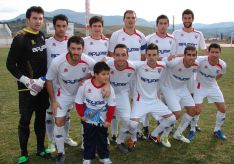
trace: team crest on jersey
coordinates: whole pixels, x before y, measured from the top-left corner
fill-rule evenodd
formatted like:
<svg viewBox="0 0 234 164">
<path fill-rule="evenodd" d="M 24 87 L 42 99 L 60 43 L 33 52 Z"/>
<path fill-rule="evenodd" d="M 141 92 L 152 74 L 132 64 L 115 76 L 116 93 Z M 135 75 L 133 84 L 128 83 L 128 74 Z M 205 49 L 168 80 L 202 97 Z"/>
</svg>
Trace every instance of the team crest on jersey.
<svg viewBox="0 0 234 164">
<path fill-rule="evenodd" d="M 128 77 L 130 77 L 132 73 L 128 73 Z"/>
<path fill-rule="evenodd" d="M 140 39 L 139 41 L 140 45 L 142 41 Z"/>
<path fill-rule="evenodd" d="M 162 69 L 158 69 L 158 73 L 161 73 Z"/>
<path fill-rule="evenodd" d="M 93 45 L 93 42 L 90 42 L 90 45 Z"/>
<path fill-rule="evenodd" d="M 148 72 L 148 69 L 145 69 L 145 72 Z"/>
<path fill-rule="evenodd" d="M 155 40 L 155 43 L 158 43 L 158 40 Z"/>
<path fill-rule="evenodd" d="M 106 42 L 105 44 L 106 48 L 108 46 Z"/>
<path fill-rule="evenodd" d="M 87 92 L 90 93 L 92 92 L 91 88 L 88 88 Z"/>
<path fill-rule="evenodd" d="M 110 73 L 113 75 L 114 73 L 113 69 Z"/>
<path fill-rule="evenodd" d="M 56 43 L 53 43 L 52 46 L 56 46 Z"/>
<path fill-rule="evenodd" d="M 180 72 L 183 70 L 180 68 L 177 70 Z"/>
<path fill-rule="evenodd" d="M 195 39 L 199 38 L 198 37 L 198 35 L 195 35 Z"/>
<path fill-rule="evenodd" d="M 207 69 L 208 67 L 206 64 L 204 68 Z"/>
<path fill-rule="evenodd" d="M 84 73 L 86 71 L 86 67 L 83 67 L 82 70 Z"/>
<path fill-rule="evenodd" d="M 171 39 L 169 42 L 170 46 L 172 43 Z"/>
<path fill-rule="evenodd" d="M 194 72 L 196 72 L 198 70 L 194 68 L 193 71 Z"/>
<path fill-rule="evenodd" d="M 66 68 L 64 68 L 64 72 L 68 72 L 68 69 Z"/>
<path fill-rule="evenodd" d="M 125 38 L 122 38 L 122 41 L 125 41 Z"/>
<path fill-rule="evenodd" d="M 216 70 L 216 74 L 219 74 L 220 72 L 220 70 Z"/>
<path fill-rule="evenodd" d="M 31 44 L 34 45 L 37 43 L 33 40 L 31 40 Z"/>
<path fill-rule="evenodd" d="M 182 37 L 185 35 L 182 33 L 181 36 Z"/>
</svg>

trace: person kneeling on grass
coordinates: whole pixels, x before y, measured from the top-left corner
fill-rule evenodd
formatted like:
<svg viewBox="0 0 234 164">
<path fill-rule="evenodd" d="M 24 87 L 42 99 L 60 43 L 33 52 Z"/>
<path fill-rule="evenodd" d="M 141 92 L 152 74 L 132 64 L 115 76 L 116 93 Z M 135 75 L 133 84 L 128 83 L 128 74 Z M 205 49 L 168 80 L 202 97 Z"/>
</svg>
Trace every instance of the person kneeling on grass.
<svg viewBox="0 0 234 164">
<path fill-rule="evenodd" d="M 115 111 L 116 102 L 115 101 L 115 96 L 114 91 L 112 87 L 110 87 L 111 93 L 108 98 L 104 98 L 102 94 L 102 88 L 108 83 L 109 79 L 109 73 L 110 69 L 108 65 L 104 62 L 97 62 L 94 67 L 94 77 L 84 82 L 84 83 L 78 90 L 75 101 L 76 105 L 76 109 L 78 114 L 81 118 L 82 123 L 84 132 L 83 135 L 84 141 L 84 155 L 83 164 L 87 164 L 91 163 L 91 160 L 95 158 L 95 153 L 97 152 L 99 156 L 101 163 L 108 164 L 112 163 L 109 157 L 109 151 L 107 147 L 108 145 L 107 141 L 108 133 L 108 128 L 111 124 L 111 121 Z"/>
</svg>

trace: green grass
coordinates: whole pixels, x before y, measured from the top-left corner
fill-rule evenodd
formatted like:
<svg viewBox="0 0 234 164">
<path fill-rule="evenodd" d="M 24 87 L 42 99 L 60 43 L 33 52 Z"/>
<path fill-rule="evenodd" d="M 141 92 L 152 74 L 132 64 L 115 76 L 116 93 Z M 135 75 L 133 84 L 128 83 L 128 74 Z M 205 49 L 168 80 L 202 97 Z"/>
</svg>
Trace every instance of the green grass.
<svg viewBox="0 0 234 164">
<path fill-rule="evenodd" d="M 202 129 L 202 133 L 197 133 L 196 139 L 191 144 L 185 144 L 171 139 L 172 148 L 168 149 L 160 145 L 157 145 L 150 141 L 142 141 L 138 142 L 137 149 L 133 152 L 126 155 L 122 155 L 115 146 L 110 146 L 110 157 L 114 163 L 122 164 L 123 163 L 131 164 L 154 163 L 197 163 L 195 164 L 204 163 L 234 163 L 234 98 L 234 67 L 233 63 L 234 59 L 234 48 L 223 48 L 223 59 L 227 62 L 228 70 L 226 74 L 219 80 L 219 84 L 224 94 L 227 107 L 227 111 L 225 123 L 223 129 L 228 138 L 228 141 L 220 141 L 213 137 L 213 129 L 215 121 L 216 111 L 213 104 L 205 104 L 203 112 L 200 118 L 200 125 Z M 18 95 L 16 89 L 16 81 L 9 73 L 6 69 L 5 65 L 8 49 L 0 49 L 0 118 L 0 164 L 9 164 L 16 163 L 20 152 L 19 147 L 17 129 L 19 117 L 18 110 Z M 46 163 L 50 164 L 55 162 L 42 160 L 35 156 L 36 150 L 35 135 L 33 131 L 33 119 L 31 120 L 31 134 L 29 142 L 29 147 L 30 163 L 37 164 Z M 73 148 L 71 147 L 66 147 L 67 163 L 81 163 L 82 159 L 82 153 L 78 147 Z M 80 143 L 80 124 L 75 112 L 72 112 L 72 120 L 70 133 L 71 137 Z M 151 124 L 151 130 L 155 124 L 154 120 Z M 99 163 L 96 159 L 93 163 Z"/>
</svg>

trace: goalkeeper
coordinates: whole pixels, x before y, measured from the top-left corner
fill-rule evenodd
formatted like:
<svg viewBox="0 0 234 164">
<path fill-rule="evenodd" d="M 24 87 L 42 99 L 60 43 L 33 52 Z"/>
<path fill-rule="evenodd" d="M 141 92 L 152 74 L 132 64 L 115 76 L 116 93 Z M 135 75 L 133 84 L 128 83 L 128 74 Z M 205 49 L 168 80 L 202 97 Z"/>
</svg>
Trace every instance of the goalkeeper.
<svg viewBox="0 0 234 164">
<path fill-rule="evenodd" d="M 20 164 L 28 162 L 28 154 L 27 145 L 29 137 L 30 131 L 29 126 L 30 122 L 33 112 L 35 112 L 35 116 L 34 129 L 36 135 L 37 141 L 37 156 L 44 158 L 49 158 L 50 154 L 46 152 L 44 145 L 45 133 L 45 118 L 46 110 L 49 106 L 47 90 L 39 82 L 38 78 L 46 75 L 47 67 L 47 57 L 46 52 L 45 39 L 44 35 L 40 30 L 43 24 L 44 12 L 42 8 L 38 6 L 32 6 L 27 10 L 26 15 L 27 26 L 24 30 L 25 34 L 19 35 L 14 38 L 10 49 L 6 63 L 7 68 L 10 72 L 17 80 L 19 95 L 19 110 L 20 116 L 18 129 L 18 133 L 21 152 L 18 163 Z"/>
</svg>

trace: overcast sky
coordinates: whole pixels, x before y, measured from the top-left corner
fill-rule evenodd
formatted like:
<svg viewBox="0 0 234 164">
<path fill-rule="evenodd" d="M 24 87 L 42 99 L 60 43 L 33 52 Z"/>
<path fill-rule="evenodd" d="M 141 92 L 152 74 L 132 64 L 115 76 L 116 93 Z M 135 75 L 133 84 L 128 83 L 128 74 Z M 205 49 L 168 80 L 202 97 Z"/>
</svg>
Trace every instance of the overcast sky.
<svg viewBox="0 0 234 164">
<path fill-rule="evenodd" d="M 122 16 L 125 10 L 130 9 L 135 10 L 138 17 L 143 18 L 149 21 L 154 21 L 158 15 L 162 14 L 166 14 L 169 18 L 171 23 L 174 14 L 175 19 L 175 23 L 181 23 L 181 14 L 184 9 L 188 8 L 194 11 L 195 17 L 195 23 L 201 23 L 208 24 L 222 22 L 230 21 L 234 21 L 234 6 L 232 0 L 223 0 L 219 1 L 215 0 L 90 0 L 90 12 L 94 14 L 107 15 L 120 15 Z M 0 0 L 0 20 L 6 20 L 14 18 L 20 14 L 25 13 L 28 7 L 35 5 L 39 5 L 44 8 L 45 11 L 53 11 L 57 9 L 68 9 L 73 10 L 77 12 L 85 12 L 85 0 Z"/>
</svg>

